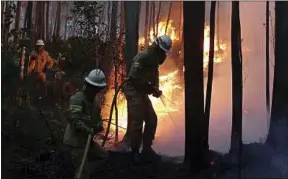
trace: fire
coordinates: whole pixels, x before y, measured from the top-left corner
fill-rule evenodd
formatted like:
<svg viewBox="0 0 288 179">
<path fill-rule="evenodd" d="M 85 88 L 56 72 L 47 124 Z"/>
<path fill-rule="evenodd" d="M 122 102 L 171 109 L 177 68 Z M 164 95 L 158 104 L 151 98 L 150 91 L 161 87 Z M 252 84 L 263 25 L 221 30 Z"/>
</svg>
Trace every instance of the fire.
<svg viewBox="0 0 288 179">
<path fill-rule="evenodd" d="M 174 70 L 168 74 L 166 73 L 164 74 L 160 69 L 159 87 L 163 94 L 163 98 L 156 98 L 149 96 L 150 99 L 157 114 L 160 123 L 165 120 L 172 120 L 170 114 L 182 110 L 179 108 L 183 106 L 183 86 L 178 82 L 180 77 L 179 70 Z M 121 128 L 127 128 L 127 103 L 124 94 L 121 92 L 118 96 L 117 101 L 119 126 L 121 127 L 119 129 L 121 132 Z M 221 63 L 224 57 L 225 51 L 227 47 L 226 43 L 222 41 L 218 41 L 217 37 L 215 37 L 215 50 L 214 63 Z M 204 35 L 204 69 L 206 69 L 208 65 L 209 55 L 209 35 L 210 27 L 206 24 Z M 168 24 L 166 34 L 171 38 L 174 43 L 180 40 L 179 31 L 173 26 L 173 22 L 171 19 Z M 111 105 L 112 100 L 114 96 L 114 89 L 109 89 L 105 97 L 105 104 Z M 158 23 L 158 36 L 165 34 L 165 31 L 167 22 L 165 20 Z M 104 106 L 102 116 L 104 119 L 108 119 L 110 111 L 110 106 Z M 149 45 L 151 45 L 155 38 L 154 35 L 155 33 L 153 32 L 154 28 L 151 28 L 149 35 Z M 139 46 L 143 46 L 145 41 L 144 36 L 139 39 Z M 115 119 L 115 111 L 114 109 L 113 119 Z M 116 128 L 112 125 L 112 130 Z"/>
<path fill-rule="evenodd" d="M 220 63 L 222 62 L 224 57 L 224 53 L 227 48 L 227 45 L 225 41 L 218 41 L 218 40 L 217 36 L 215 36 L 214 45 L 214 63 Z M 204 35 L 204 47 L 203 52 L 204 50 L 204 57 L 203 61 L 204 65 L 204 69 L 206 69 L 208 67 L 209 57 L 210 39 L 210 26 L 206 25 L 205 24 Z"/>
</svg>

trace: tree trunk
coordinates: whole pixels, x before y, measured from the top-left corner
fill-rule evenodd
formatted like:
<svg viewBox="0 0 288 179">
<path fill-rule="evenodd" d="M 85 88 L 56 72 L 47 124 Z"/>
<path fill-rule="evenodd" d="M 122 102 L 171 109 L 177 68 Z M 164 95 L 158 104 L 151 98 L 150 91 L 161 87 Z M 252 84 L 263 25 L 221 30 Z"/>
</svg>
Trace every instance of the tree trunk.
<svg viewBox="0 0 288 179">
<path fill-rule="evenodd" d="M 26 34 L 26 39 L 28 39 L 26 45 L 25 44 L 26 48 L 25 60 L 24 67 L 24 73 L 26 73 L 28 68 L 28 65 L 30 57 L 29 58 L 30 53 L 31 39 L 32 21 L 33 2 L 32 1 L 28 1 L 28 5 L 26 10 L 24 26 L 27 29 Z"/>
<path fill-rule="evenodd" d="M 185 70 L 184 74 L 185 78 L 185 159 L 184 161 L 190 165 L 190 170 L 193 175 L 197 174 L 203 169 L 207 167 L 208 163 L 207 159 L 208 147 L 204 142 L 204 133 L 205 129 L 204 122 L 204 99 L 203 76 L 203 55 L 204 33 L 205 11 L 205 2 L 190 2 L 186 1 L 188 2 L 183 2 L 183 9 L 184 17 L 183 32 L 185 37 L 184 46 L 184 58 Z"/>
<path fill-rule="evenodd" d="M 159 29 L 158 30 L 159 26 L 159 21 L 160 15 L 162 4 L 162 3 L 163 2 L 159 1 L 158 11 L 157 15 L 156 24 L 156 35 L 155 33 L 156 37 L 158 37 L 158 33 Z M 180 8 L 182 9 L 182 5 Z M 180 33 L 180 30 L 179 31 Z"/>
<path fill-rule="evenodd" d="M 239 10 L 239 1 L 233 1 L 232 4 L 232 11 L 231 34 L 231 47 L 232 53 L 231 51 L 232 67 L 232 123 L 231 140 L 231 144 L 230 153 L 233 158 L 234 159 L 238 158 L 239 164 L 239 170 L 238 177 L 241 178 L 241 167 L 242 145 L 242 94 L 242 83 L 243 85 L 242 78 L 242 61 L 241 38 L 241 30 Z"/>
<path fill-rule="evenodd" d="M 268 137 L 266 142 L 269 146 L 274 148 L 279 152 L 287 152 L 287 129 L 280 130 L 284 125 L 288 126 L 288 83 L 287 79 L 288 73 L 288 55 L 287 51 L 288 41 L 287 42 L 288 36 L 288 20 L 287 22 L 288 14 L 288 2 L 284 2 L 277 1 L 275 4 L 275 64 L 274 75 L 273 92 L 272 103 L 271 116 L 270 127 Z"/>
<path fill-rule="evenodd" d="M 270 71 L 269 73 L 270 69 L 269 67 L 270 63 L 270 52 L 269 54 L 270 49 L 269 42 L 270 44 L 269 31 L 269 18 L 270 14 L 269 9 L 269 1 L 266 1 L 266 34 L 266 107 L 267 117 L 267 121 L 269 121 L 270 117 Z M 269 126 L 269 122 L 267 122 L 268 127 Z"/>
<path fill-rule="evenodd" d="M 20 32 L 19 34 L 20 23 L 21 7 L 22 2 L 20 1 L 17 2 L 17 7 L 15 21 L 15 26 L 16 36 L 14 38 L 14 50 L 16 50 L 19 39 Z"/>
<path fill-rule="evenodd" d="M 61 3 L 63 2 L 58 2 L 58 7 L 57 22 L 56 37 L 57 39 L 60 38 L 61 24 L 61 8 L 62 4 Z"/>
<path fill-rule="evenodd" d="M 214 59 L 214 48 L 215 30 L 215 15 L 216 5 L 216 1 L 212 1 L 211 3 L 210 18 L 210 40 L 209 45 L 210 43 L 209 54 L 208 73 L 207 86 L 206 93 L 205 112 L 205 145 L 209 146 L 208 142 L 209 136 L 209 121 L 210 117 L 211 103 L 212 89 L 213 83 Z"/>
<path fill-rule="evenodd" d="M 49 25 L 49 18 L 50 20 L 49 16 L 50 2 L 51 1 L 47 1 L 46 4 L 46 41 L 49 41 L 50 36 L 49 32 L 50 34 Z"/>
<path fill-rule="evenodd" d="M 153 33 L 153 37 L 155 38 L 156 33 L 155 30 L 156 32 L 155 19 L 155 1 L 150 2 L 152 3 L 151 18 L 152 16 L 151 21 L 152 19 Z"/>
<path fill-rule="evenodd" d="M 112 4 L 112 15 L 111 19 L 110 34 L 110 38 L 111 42 L 114 42 L 112 43 L 116 42 L 116 38 L 117 26 L 117 22 L 118 6 L 118 1 L 113 1 Z"/>
<path fill-rule="evenodd" d="M 112 2 L 108 1 L 108 10 L 107 14 L 108 18 L 108 27 L 106 35 L 106 39 L 108 42 L 110 38 L 111 24 L 111 12 L 110 14 L 111 6 Z"/>
<path fill-rule="evenodd" d="M 172 2 L 171 0 L 170 4 L 168 14 L 166 25 L 165 30 L 165 35 L 167 33 L 168 23 L 169 25 L 170 18 L 172 7 L 173 0 Z"/>
<path fill-rule="evenodd" d="M 66 2 L 66 10 L 65 21 L 65 25 L 64 38 L 65 42 L 67 38 L 67 27 L 68 23 L 67 25 L 68 19 L 69 6 L 69 2 Z"/>
<path fill-rule="evenodd" d="M 145 4 L 146 4 L 145 19 L 144 39 L 145 41 L 144 40 L 144 45 L 145 49 L 147 47 L 149 43 L 149 38 L 150 40 L 149 35 L 150 30 L 149 27 L 149 16 L 150 18 L 149 13 L 149 1 L 146 1 Z"/>
<path fill-rule="evenodd" d="M 139 33 L 138 35 L 139 29 L 139 14 L 141 6 L 141 2 L 135 1 L 124 1 L 125 17 L 125 53 L 126 69 L 126 73 L 127 75 L 130 68 L 132 60 L 137 53 L 138 49 L 138 45 Z M 129 116 L 128 115 L 127 130 L 124 139 L 130 139 L 129 134 L 130 136 L 131 126 L 131 120 Z"/>
</svg>

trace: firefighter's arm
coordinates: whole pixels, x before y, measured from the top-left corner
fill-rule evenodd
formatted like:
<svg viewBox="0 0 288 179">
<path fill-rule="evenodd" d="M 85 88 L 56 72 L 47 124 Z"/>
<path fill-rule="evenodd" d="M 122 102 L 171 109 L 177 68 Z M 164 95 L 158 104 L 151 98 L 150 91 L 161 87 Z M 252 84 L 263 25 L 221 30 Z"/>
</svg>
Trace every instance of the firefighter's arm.
<svg viewBox="0 0 288 179">
<path fill-rule="evenodd" d="M 53 66 L 54 62 L 52 58 L 48 53 L 46 57 L 47 59 L 47 63 L 46 61 L 47 65 L 46 63 L 48 69 L 51 69 Z"/>
<path fill-rule="evenodd" d="M 28 74 L 30 74 L 35 67 L 35 62 L 36 64 L 35 59 L 31 58 L 29 62 L 28 70 Z"/>
<path fill-rule="evenodd" d="M 84 123 L 83 119 L 87 118 L 87 119 L 91 117 L 89 116 L 87 116 L 82 113 L 83 108 L 81 99 L 77 99 L 77 97 L 73 97 L 73 95 L 70 100 L 69 109 L 70 114 L 69 119 L 70 124 L 74 127 L 76 131 L 82 132 L 86 132 L 89 133 L 93 132 L 93 129 L 89 127 Z"/>
<path fill-rule="evenodd" d="M 154 97 L 159 98 L 162 94 L 162 92 L 159 88 L 159 70 L 157 65 L 157 68 L 155 78 L 155 87 L 154 85 L 155 91 L 154 89 L 153 95 Z"/>
</svg>

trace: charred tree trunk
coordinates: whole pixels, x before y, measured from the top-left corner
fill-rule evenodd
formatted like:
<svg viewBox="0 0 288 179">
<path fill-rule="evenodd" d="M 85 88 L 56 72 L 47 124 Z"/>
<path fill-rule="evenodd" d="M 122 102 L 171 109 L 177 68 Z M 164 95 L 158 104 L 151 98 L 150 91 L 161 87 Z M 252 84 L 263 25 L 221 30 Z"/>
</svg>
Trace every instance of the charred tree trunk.
<svg viewBox="0 0 288 179">
<path fill-rule="evenodd" d="M 156 34 L 155 17 L 155 1 L 150 2 L 152 3 L 151 18 L 152 16 L 151 20 L 152 20 L 153 34 L 154 39 Z"/>
<path fill-rule="evenodd" d="M 231 144 L 230 153 L 233 159 L 238 159 L 239 163 L 239 170 L 238 177 L 241 178 L 241 169 L 242 143 L 242 87 L 242 60 L 241 37 L 241 30 L 239 10 L 239 1 L 234 1 L 236 2 L 232 2 L 232 19 L 231 26 L 232 24 L 231 31 L 231 46 L 232 54 L 231 52 L 232 64 L 232 123 L 231 140 Z"/>
<path fill-rule="evenodd" d="M 215 15 L 216 5 L 216 1 L 212 1 L 211 3 L 210 18 L 210 44 L 209 55 L 208 72 L 207 87 L 206 92 L 205 111 L 205 141 L 208 147 L 209 131 L 209 121 L 210 117 L 211 101 L 212 91 L 213 81 L 214 63 L 214 48 L 215 30 Z"/>
<path fill-rule="evenodd" d="M 203 77 L 203 55 L 204 33 L 205 11 L 205 2 L 183 2 L 183 12 L 184 17 L 183 32 L 185 37 L 184 44 L 184 58 L 185 70 L 184 74 L 185 78 L 185 159 L 184 161 L 190 165 L 190 169 L 192 174 L 194 175 L 198 173 L 203 169 L 207 167 L 208 163 L 207 156 L 208 150 L 208 146 L 203 140 L 205 130 L 204 115 L 204 100 Z"/>
<path fill-rule="evenodd" d="M 33 7 L 33 3 L 32 1 L 28 1 L 28 5 L 26 11 L 24 23 L 24 27 L 26 28 L 26 32 L 25 34 L 27 41 L 26 40 L 25 56 L 24 69 L 24 73 L 27 73 L 28 65 L 30 57 L 29 59 L 30 52 L 29 54 L 30 51 L 31 39 L 32 21 L 32 15 Z"/>
<path fill-rule="evenodd" d="M 58 7 L 57 22 L 56 37 L 56 39 L 59 39 L 60 37 L 61 23 L 61 8 L 62 4 L 61 3 L 63 2 L 58 2 Z"/>
<path fill-rule="evenodd" d="M 167 32 L 168 26 L 170 19 L 170 18 L 172 7 L 173 0 L 172 2 L 171 0 L 170 4 L 168 14 L 166 25 L 165 30 L 165 35 Z"/>
<path fill-rule="evenodd" d="M 139 14 L 141 6 L 141 3 L 137 1 L 126 1 L 124 2 L 125 16 L 125 53 L 126 69 L 127 75 L 130 68 L 132 60 L 137 53 L 138 49 L 138 45 L 139 33 L 138 35 L 139 27 Z M 129 137 L 131 129 L 131 120 L 129 116 L 128 115 L 127 130 L 124 139 L 129 141 Z"/>
<path fill-rule="evenodd" d="M 269 54 L 270 49 L 269 45 L 270 41 L 269 34 L 269 19 L 270 15 L 269 8 L 269 1 L 267 1 L 266 4 L 266 37 L 266 103 L 267 119 L 268 122 L 270 118 L 270 67 L 269 69 L 270 61 L 270 52 Z M 266 124 L 269 126 L 269 122 Z"/>
<path fill-rule="evenodd" d="M 112 4 L 112 15 L 111 19 L 110 34 L 110 38 L 111 42 L 114 42 L 112 43 L 116 42 L 116 37 L 117 25 L 117 21 L 118 7 L 118 3 L 117 1 L 113 1 Z"/>
<path fill-rule="evenodd" d="M 19 42 L 17 41 L 19 41 L 19 37 L 20 33 L 19 34 L 20 26 L 20 20 L 21 10 L 21 6 L 22 2 L 20 1 L 17 2 L 17 7 L 15 21 L 15 30 L 16 34 L 14 38 L 14 49 L 15 51 Z"/>
<path fill-rule="evenodd" d="M 46 3 L 46 41 L 48 41 L 50 37 L 50 33 L 49 35 L 50 32 L 49 27 L 49 15 L 50 3 L 48 0 Z"/>
<path fill-rule="evenodd" d="M 275 4 L 275 67 L 274 72 L 273 95 L 272 100 L 271 119 L 269 132 L 268 137 L 266 142 L 270 146 L 274 148 L 279 152 L 287 152 L 287 128 L 283 130 L 279 127 L 288 126 L 288 82 L 286 78 L 288 75 L 288 55 L 287 51 L 288 41 L 287 42 L 288 36 L 288 20 L 287 22 L 288 14 L 288 2 L 280 2 L 276 1 Z"/>
<path fill-rule="evenodd" d="M 149 16 L 150 18 L 149 13 L 149 3 L 151 2 L 147 1 L 144 3 L 146 4 L 145 17 L 145 22 L 144 37 L 144 41 L 145 39 L 144 44 L 145 49 L 148 45 L 149 41 L 150 38 L 149 37 L 150 28 L 149 30 Z"/>
<path fill-rule="evenodd" d="M 162 6 L 162 2 L 160 0 L 159 2 L 158 11 L 157 15 L 156 24 L 156 37 L 158 37 L 158 33 L 159 29 L 158 30 L 159 26 L 159 20 Z M 182 5 L 180 8 L 182 9 Z M 180 30 L 179 31 L 180 33 Z"/>
<path fill-rule="evenodd" d="M 69 2 L 66 2 L 66 10 L 65 21 L 65 25 L 64 38 L 65 42 L 67 38 L 67 29 L 68 23 L 67 25 L 68 21 L 68 16 L 69 6 Z"/>
<path fill-rule="evenodd" d="M 110 43 L 111 47 L 110 48 L 110 52 L 114 52 L 112 54 L 112 58 L 114 66 L 114 83 L 115 95 L 118 88 L 118 62 L 119 64 L 118 57 L 118 51 L 117 44 L 118 44 L 116 39 L 117 23 L 118 5 L 118 1 L 113 1 L 112 4 L 112 13 L 111 22 Z M 115 143 L 119 142 L 118 141 L 118 114 L 117 101 L 116 99 L 115 108 L 115 122 L 116 126 L 115 135 Z"/>
</svg>

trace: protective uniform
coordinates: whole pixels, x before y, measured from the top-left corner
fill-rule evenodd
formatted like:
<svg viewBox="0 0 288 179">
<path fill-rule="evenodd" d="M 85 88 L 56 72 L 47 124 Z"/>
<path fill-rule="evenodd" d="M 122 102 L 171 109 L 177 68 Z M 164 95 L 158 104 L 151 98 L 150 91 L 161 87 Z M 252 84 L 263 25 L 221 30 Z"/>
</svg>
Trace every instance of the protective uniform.
<svg viewBox="0 0 288 179">
<path fill-rule="evenodd" d="M 84 91 L 79 91 L 74 94 L 70 99 L 69 104 L 69 109 L 70 115 L 68 119 L 68 123 L 66 127 L 64 135 L 63 142 L 69 151 L 71 152 L 76 170 L 76 174 L 78 171 L 81 163 L 85 148 L 87 140 L 88 134 L 94 134 L 93 130 L 100 131 L 103 129 L 102 124 L 100 104 L 95 97 L 94 102 L 89 101 L 85 96 Z M 107 158 L 107 152 L 97 143 L 91 141 L 92 143 L 89 150 L 87 158 L 88 167 L 84 167 L 83 178 L 88 178 L 91 168 L 91 164 L 98 159 L 103 160 Z M 87 81 L 90 79 L 84 80 L 91 85 L 92 81 L 90 80 L 91 84 Z M 102 163 L 98 160 L 97 163 L 98 164 Z M 95 163 L 92 164 L 95 165 Z"/>
<path fill-rule="evenodd" d="M 141 144 L 142 140 L 142 129 L 144 119 L 145 121 L 145 126 L 143 138 L 143 146 L 146 145 L 151 146 L 156 132 L 157 121 L 157 117 L 150 100 L 148 96 L 154 92 L 153 88 L 155 85 L 156 89 L 159 85 L 159 77 L 158 68 L 159 64 L 157 59 L 150 55 L 146 49 L 135 56 L 133 63 L 129 72 L 128 76 L 130 79 L 124 89 L 125 96 L 128 102 L 129 113 L 128 116 L 132 118 L 131 123 L 131 148 L 139 148 Z M 147 83 L 150 82 L 150 84 Z"/>
<path fill-rule="evenodd" d="M 44 71 L 44 69 L 45 67 L 49 69 L 51 69 L 53 65 L 53 60 L 50 56 L 48 52 L 43 49 L 38 52 L 37 51 L 33 51 L 31 52 L 31 56 L 28 68 L 28 73 L 32 78 L 32 79 L 35 84 L 40 84 L 44 89 L 46 94 L 46 75 Z M 44 45 L 44 43 L 42 40 L 38 40 L 36 44 L 37 45 Z"/>
<path fill-rule="evenodd" d="M 158 97 L 162 94 L 159 95 L 159 72 L 158 68 L 160 64 L 164 63 L 166 56 L 165 52 L 169 52 L 172 45 L 171 39 L 168 36 L 164 35 L 155 39 L 154 44 L 146 49 L 137 54 L 132 61 L 132 64 L 128 74 L 128 81 L 124 88 L 124 93 L 126 97 L 129 110 L 128 113 L 128 117 L 131 118 L 131 128 L 129 133 L 130 141 L 131 149 L 133 154 L 133 148 L 138 153 L 137 151 L 140 147 L 143 138 L 143 152 L 145 151 L 144 148 L 149 149 L 154 152 L 151 148 L 153 140 L 154 140 L 157 126 L 157 116 L 154 110 L 151 102 L 148 95 L 152 94 Z M 143 121 L 145 121 L 144 133 L 142 136 Z"/>
</svg>

